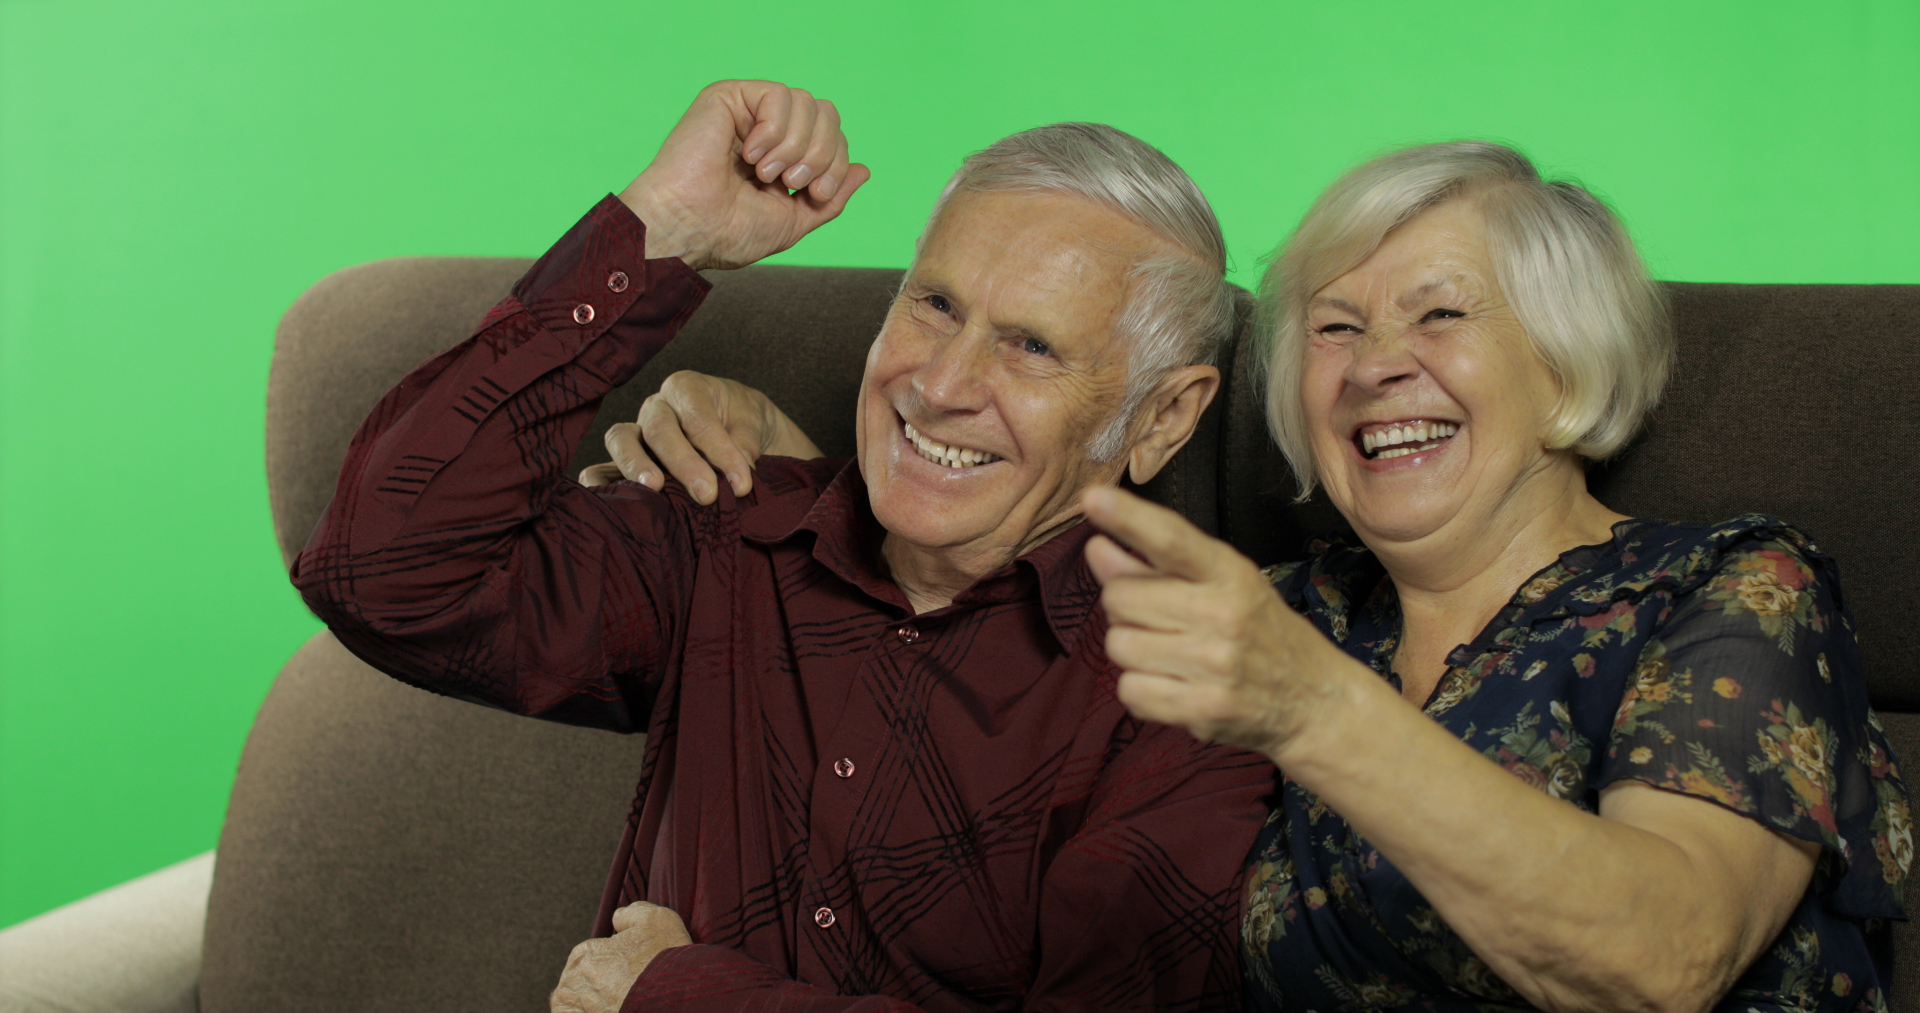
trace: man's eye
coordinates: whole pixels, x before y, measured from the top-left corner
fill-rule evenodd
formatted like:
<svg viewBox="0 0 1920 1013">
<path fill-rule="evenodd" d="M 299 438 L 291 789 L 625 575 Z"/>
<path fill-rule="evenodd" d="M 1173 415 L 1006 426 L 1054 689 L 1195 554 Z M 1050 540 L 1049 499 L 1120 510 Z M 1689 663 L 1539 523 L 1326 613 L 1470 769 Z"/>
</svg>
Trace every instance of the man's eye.
<svg viewBox="0 0 1920 1013">
<path fill-rule="evenodd" d="M 952 311 L 952 303 L 943 295 L 934 294 L 929 297 L 928 302 L 931 308 L 938 312 L 949 315 Z"/>
<path fill-rule="evenodd" d="M 1049 355 L 1051 350 L 1049 345 L 1037 338 L 1029 336 L 1024 338 L 1021 346 L 1023 350 L 1030 354 L 1041 356 Z"/>
</svg>

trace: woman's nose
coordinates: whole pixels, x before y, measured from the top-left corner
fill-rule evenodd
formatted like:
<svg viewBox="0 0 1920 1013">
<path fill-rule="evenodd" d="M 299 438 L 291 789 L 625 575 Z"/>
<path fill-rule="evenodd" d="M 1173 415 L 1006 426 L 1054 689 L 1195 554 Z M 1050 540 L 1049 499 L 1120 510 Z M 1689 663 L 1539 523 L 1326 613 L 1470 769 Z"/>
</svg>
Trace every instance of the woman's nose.
<svg viewBox="0 0 1920 1013">
<path fill-rule="evenodd" d="M 1370 329 L 1354 343 L 1349 374 L 1350 380 L 1363 386 L 1377 388 L 1412 378 L 1420 372 L 1420 365 L 1414 354 L 1406 327 L 1389 325 Z"/>
</svg>

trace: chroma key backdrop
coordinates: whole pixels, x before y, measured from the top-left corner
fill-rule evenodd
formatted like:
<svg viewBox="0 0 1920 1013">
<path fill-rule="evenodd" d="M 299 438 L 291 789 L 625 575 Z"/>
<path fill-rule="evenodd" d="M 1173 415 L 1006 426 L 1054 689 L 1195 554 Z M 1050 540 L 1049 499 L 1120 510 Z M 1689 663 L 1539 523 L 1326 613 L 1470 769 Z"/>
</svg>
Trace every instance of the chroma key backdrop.
<svg viewBox="0 0 1920 1013">
<path fill-rule="evenodd" d="M 939 185 L 965 154 L 1016 130 L 1056 120 L 1105 120 L 1157 144 L 1185 166 L 1216 203 L 1242 285 L 1336 173 L 1384 147 L 1477 136 L 1510 142 L 1617 203 L 1662 279 L 1743 282 L 1920 283 L 1920 4 L 1910 0 L 1581 0 L 1452 3 L 1063 3 L 1050 0 L 709 4 L 352 0 L 159 4 L 112 0 L 0 0 L 0 926 L 214 847 L 244 733 L 281 662 L 319 627 L 287 585 L 271 535 L 261 454 L 264 388 L 275 319 L 304 288 L 339 267 L 396 255 L 532 255 L 639 170 L 699 85 L 719 77 L 766 77 L 802 85 L 839 103 L 854 152 L 875 174 L 844 217 L 780 258 L 786 263 L 901 267 Z"/>
</svg>

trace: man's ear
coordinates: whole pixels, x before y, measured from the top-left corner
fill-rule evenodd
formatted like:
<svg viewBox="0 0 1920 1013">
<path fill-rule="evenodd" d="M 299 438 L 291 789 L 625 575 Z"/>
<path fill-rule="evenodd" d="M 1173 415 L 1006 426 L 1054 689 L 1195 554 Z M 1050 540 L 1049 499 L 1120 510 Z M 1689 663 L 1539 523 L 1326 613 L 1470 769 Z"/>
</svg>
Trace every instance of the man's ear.
<svg viewBox="0 0 1920 1013">
<path fill-rule="evenodd" d="M 1192 436 L 1202 415 L 1220 389 L 1220 371 L 1212 365 L 1191 365 L 1174 369 L 1161 382 L 1141 413 L 1146 430 L 1134 443 L 1128 457 L 1128 476 L 1135 485 L 1143 484 L 1155 476 Z"/>
</svg>

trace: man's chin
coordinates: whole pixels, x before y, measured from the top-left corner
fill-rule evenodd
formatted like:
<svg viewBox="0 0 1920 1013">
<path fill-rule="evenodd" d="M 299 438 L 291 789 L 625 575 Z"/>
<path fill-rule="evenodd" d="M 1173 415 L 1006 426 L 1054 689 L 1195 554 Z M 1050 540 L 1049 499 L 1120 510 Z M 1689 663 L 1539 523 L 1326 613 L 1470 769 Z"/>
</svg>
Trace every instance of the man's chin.
<svg viewBox="0 0 1920 1013">
<path fill-rule="evenodd" d="M 906 497 L 873 496 L 871 503 L 873 513 L 880 526 L 892 537 L 922 549 L 933 550 L 956 547 L 975 541 L 990 533 L 996 525 L 976 522 L 973 517 L 974 511 L 965 509 L 963 504 L 947 504 L 928 503 L 919 497 L 912 497 L 913 502 L 902 502 Z"/>
</svg>

